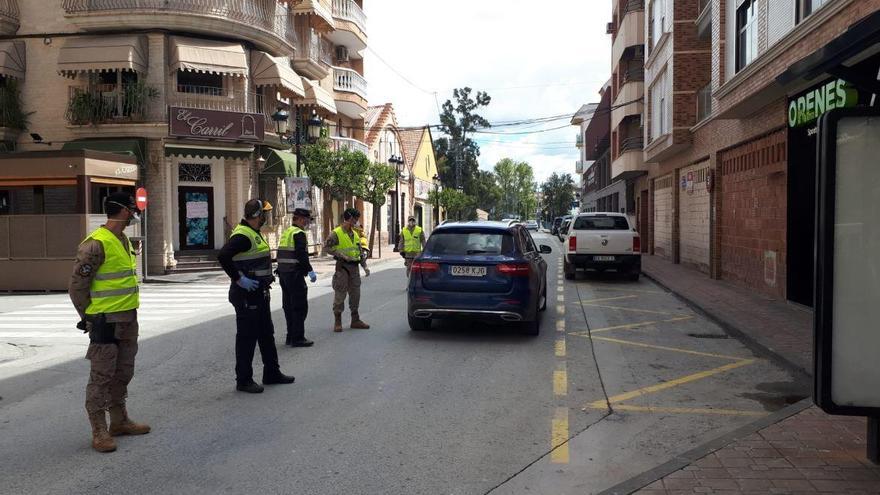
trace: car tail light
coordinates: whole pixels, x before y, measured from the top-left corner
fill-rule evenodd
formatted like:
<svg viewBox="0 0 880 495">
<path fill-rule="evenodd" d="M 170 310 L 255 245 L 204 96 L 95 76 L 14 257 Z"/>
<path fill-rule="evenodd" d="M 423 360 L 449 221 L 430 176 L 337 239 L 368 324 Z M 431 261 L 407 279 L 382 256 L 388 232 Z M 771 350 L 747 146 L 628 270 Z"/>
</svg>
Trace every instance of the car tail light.
<svg viewBox="0 0 880 495">
<path fill-rule="evenodd" d="M 569 237 L 569 251 L 576 251 L 577 247 L 577 237 L 573 235 Z"/>
<path fill-rule="evenodd" d="M 530 266 L 526 263 L 517 263 L 513 264 L 501 264 L 497 265 L 497 270 L 499 274 L 511 276 L 528 276 L 530 273 Z"/>
<path fill-rule="evenodd" d="M 414 261 L 411 266 L 411 272 L 415 273 L 418 272 L 427 272 L 429 273 L 433 272 L 437 272 L 441 269 L 439 263 L 420 261 Z"/>
<path fill-rule="evenodd" d="M 635 253 L 639 253 L 641 249 L 640 246 L 640 237 L 636 235 L 633 239 L 632 251 Z"/>
</svg>

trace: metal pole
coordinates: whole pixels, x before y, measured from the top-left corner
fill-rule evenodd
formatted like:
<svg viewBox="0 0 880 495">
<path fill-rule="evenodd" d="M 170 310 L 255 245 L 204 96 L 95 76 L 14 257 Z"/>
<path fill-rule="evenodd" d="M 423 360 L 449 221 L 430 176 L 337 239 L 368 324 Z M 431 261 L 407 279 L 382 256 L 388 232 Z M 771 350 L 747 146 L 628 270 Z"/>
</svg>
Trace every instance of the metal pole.
<svg viewBox="0 0 880 495">
<path fill-rule="evenodd" d="M 873 464 L 880 464 L 880 418 L 876 417 L 867 417 L 867 433 L 866 437 L 867 447 L 867 457 Z"/>
<path fill-rule="evenodd" d="M 143 262 L 143 282 L 147 282 L 148 268 L 147 243 L 147 238 L 148 222 L 147 224 L 148 215 L 147 208 L 144 209 L 143 240 L 143 246 L 142 250 Z"/>
</svg>

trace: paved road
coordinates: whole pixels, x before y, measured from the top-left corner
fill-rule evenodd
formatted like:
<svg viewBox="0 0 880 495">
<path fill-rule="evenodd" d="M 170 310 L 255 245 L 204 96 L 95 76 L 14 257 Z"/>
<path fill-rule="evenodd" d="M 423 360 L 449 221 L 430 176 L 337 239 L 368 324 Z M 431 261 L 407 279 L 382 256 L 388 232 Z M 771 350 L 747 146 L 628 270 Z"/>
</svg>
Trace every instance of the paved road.
<svg viewBox="0 0 880 495">
<path fill-rule="evenodd" d="M 749 350 L 650 282 L 629 283 L 603 277 L 562 283 L 558 252 L 548 256 L 551 297 L 540 337 L 528 337 L 484 325 L 445 325 L 430 332 L 411 333 L 406 326 L 403 271 L 397 264 L 365 280 L 362 314 L 374 329 L 330 333 L 329 295 L 314 297 L 308 324 L 315 348 L 280 351 L 284 371 L 298 376 L 296 385 L 271 387 L 262 395 L 250 396 L 233 392 L 232 353 L 234 326 L 228 315 L 159 334 L 143 341 L 129 405 L 135 419 L 149 422 L 155 430 L 147 436 L 121 439 L 118 453 L 103 455 L 92 452 L 82 402 L 88 362 L 77 359 L 0 380 L 0 491 L 7 493 L 209 493 L 387 494 L 586 493 L 599 491 L 782 406 L 805 393 L 803 380 Z M 538 233 L 537 240 L 558 249 L 559 242 Z M 276 327 L 281 329 L 282 313 L 275 312 Z"/>
</svg>

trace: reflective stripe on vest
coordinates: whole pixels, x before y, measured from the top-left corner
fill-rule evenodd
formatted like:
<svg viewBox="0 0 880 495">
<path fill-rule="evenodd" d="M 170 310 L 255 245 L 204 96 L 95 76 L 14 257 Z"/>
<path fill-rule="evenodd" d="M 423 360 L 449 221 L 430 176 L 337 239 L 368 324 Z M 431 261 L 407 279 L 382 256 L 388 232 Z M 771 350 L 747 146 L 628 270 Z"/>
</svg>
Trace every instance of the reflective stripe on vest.
<svg viewBox="0 0 880 495">
<path fill-rule="evenodd" d="M 407 253 L 419 253 L 422 251 L 421 238 L 423 231 L 421 227 L 416 226 L 411 233 L 408 228 L 403 228 L 402 234 L 404 238 L 404 245 L 403 250 Z"/>
<path fill-rule="evenodd" d="M 338 253 L 354 259 L 359 259 L 361 254 L 360 251 L 360 236 L 353 230 L 351 236 L 348 235 L 341 226 L 334 229 L 338 241 L 337 250 Z"/>
<path fill-rule="evenodd" d="M 138 284 L 136 270 L 136 256 L 130 250 L 130 242 L 127 247 L 117 236 L 104 227 L 99 227 L 83 241 L 95 240 L 101 243 L 104 253 L 104 262 L 98 269 L 90 285 L 90 303 L 85 312 L 90 315 L 105 313 L 114 313 L 137 309 L 139 304 Z"/>
<path fill-rule="evenodd" d="M 233 230 L 230 237 L 236 235 L 242 235 L 249 239 L 251 248 L 247 251 L 233 256 L 233 261 L 237 270 L 241 271 L 247 277 L 270 282 L 272 277 L 271 254 L 270 247 L 260 234 L 250 227 L 239 224 Z"/>
<path fill-rule="evenodd" d="M 292 226 L 283 233 L 277 252 L 278 270 L 281 272 L 293 271 L 300 262 L 294 258 L 295 246 L 295 236 L 305 232 L 297 226 Z"/>
</svg>

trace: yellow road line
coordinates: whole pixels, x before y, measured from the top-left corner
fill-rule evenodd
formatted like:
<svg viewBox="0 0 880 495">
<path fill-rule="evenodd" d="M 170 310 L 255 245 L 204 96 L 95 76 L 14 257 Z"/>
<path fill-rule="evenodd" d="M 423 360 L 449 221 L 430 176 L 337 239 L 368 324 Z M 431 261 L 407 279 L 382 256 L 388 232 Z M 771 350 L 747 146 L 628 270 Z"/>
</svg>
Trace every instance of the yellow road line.
<svg viewBox="0 0 880 495">
<path fill-rule="evenodd" d="M 689 375 L 661 383 L 616 395 L 607 399 L 608 403 L 614 404 L 674 387 L 703 379 L 738 368 L 754 363 L 754 359 L 748 359 L 729 364 L 716 368 Z M 589 404 L 590 408 L 597 408 L 605 405 L 606 400 L 599 400 Z"/>
<path fill-rule="evenodd" d="M 563 363 L 562 369 L 554 371 L 553 377 L 553 381 L 554 395 L 559 397 L 567 395 L 567 385 L 568 381 L 567 376 L 567 371 Z"/>
<path fill-rule="evenodd" d="M 566 342 L 564 336 L 555 341 L 555 357 L 566 357 Z"/>
<path fill-rule="evenodd" d="M 603 341 L 646 348 L 682 353 L 701 356 L 724 359 L 738 361 L 748 360 L 748 358 L 696 351 L 671 347 L 655 345 L 606 337 L 595 337 L 592 339 Z"/>
<path fill-rule="evenodd" d="M 658 407 L 652 406 L 639 406 L 618 404 L 614 406 L 615 410 L 631 411 L 636 412 L 664 413 L 679 414 L 696 414 L 717 415 L 762 417 L 769 414 L 766 412 L 723 409 L 703 408 Z"/>
<path fill-rule="evenodd" d="M 565 324 L 565 320 L 563 319 L 559 319 L 556 323 L 556 330 L 559 332 L 565 332 L 566 325 Z"/>
<path fill-rule="evenodd" d="M 631 295 L 625 295 L 627 296 L 622 296 L 607 298 L 603 298 L 590 300 L 580 301 L 584 304 L 588 304 L 595 303 L 599 302 L 612 301 L 637 298 L 639 296 Z"/>
<path fill-rule="evenodd" d="M 598 291 L 603 291 L 626 292 L 631 292 L 647 294 L 668 294 L 667 292 L 646 290 L 632 289 L 613 288 L 609 287 L 597 286 L 593 285 L 592 289 Z"/>
<path fill-rule="evenodd" d="M 611 309 L 615 309 L 624 311 L 628 311 L 640 313 L 656 314 L 672 316 L 674 314 L 672 313 L 652 310 L 648 310 L 615 306 L 587 303 L 582 303 L 582 304 L 595 307 L 599 307 Z"/>
<path fill-rule="evenodd" d="M 568 416 L 568 408 L 561 407 L 557 407 L 552 421 L 551 436 L 551 462 L 557 464 L 568 464 L 570 459 L 568 444 L 569 433 Z"/>
<path fill-rule="evenodd" d="M 681 317 L 663 320 L 651 321 L 620 325 L 591 330 L 592 333 L 597 333 L 606 332 L 614 330 L 630 329 L 641 328 L 639 327 L 654 325 L 660 323 L 683 321 L 694 318 L 691 316 L 684 316 L 686 317 Z"/>
</svg>

